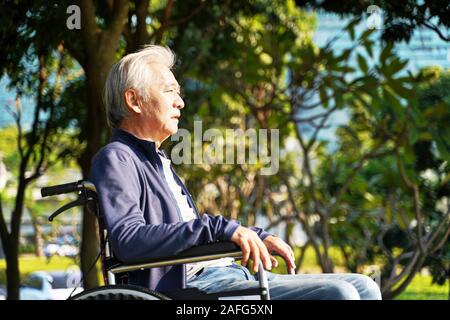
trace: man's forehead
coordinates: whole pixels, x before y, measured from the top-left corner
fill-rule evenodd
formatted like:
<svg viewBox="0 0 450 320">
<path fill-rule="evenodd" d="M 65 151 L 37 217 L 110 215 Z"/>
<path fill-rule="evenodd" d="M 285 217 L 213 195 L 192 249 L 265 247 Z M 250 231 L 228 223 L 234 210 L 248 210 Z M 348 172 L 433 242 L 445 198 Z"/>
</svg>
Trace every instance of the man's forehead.
<svg viewBox="0 0 450 320">
<path fill-rule="evenodd" d="M 152 63 L 154 64 L 150 64 L 150 66 L 153 70 L 155 73 L 155 70 L 158 75 L 158 76 L 160 84 L 166 87 L 175 87 L 179 88 L 180 86 L 172 72 L 167 66 L 157 63 Z"/>
</svg>

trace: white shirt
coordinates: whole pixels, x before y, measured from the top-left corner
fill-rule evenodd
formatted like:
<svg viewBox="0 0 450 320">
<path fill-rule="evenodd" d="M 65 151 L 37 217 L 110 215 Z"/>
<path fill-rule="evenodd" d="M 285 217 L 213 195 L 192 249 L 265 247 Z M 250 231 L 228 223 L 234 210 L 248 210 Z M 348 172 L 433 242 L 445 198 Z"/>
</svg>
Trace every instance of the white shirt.
<svg viewBox="0 0 450 320">
<path fill-rule="evenodd" d="M 189 221 L 197 218 L 197 217 L 194 211 L 190 206 L 187 200 L 187 196 L 182 194 L 182 189 L 177 183 L 171 170 L 171 160 L 165 157 L 158 153 L 162 163 L 165 179 L 175 199 L 180 211 L 183 221 Z M 229 266 L 234 262 L 234 258 L 223 258 L 211 260 L 188 264 L 186 265 L 187 277 L 187 281 L 199 271 L 206 267 L 210 267 Z"/>
</svg>

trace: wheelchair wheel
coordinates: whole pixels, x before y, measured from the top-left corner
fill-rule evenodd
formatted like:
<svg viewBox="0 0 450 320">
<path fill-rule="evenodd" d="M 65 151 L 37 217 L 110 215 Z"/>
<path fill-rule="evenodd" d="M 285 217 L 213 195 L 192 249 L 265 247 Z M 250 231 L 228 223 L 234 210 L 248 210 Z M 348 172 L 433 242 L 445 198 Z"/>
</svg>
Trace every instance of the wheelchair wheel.
<svg viewBox="0 0 450 320">
<path fill-rule="evenodd" d="M 86 290 L 73 296 L 68 300 L 170 300 L 169 298 L 155 291 L 143 288 L 138 286 L 128 285 L 108 285 L 92 289 Z"/>
</svg>

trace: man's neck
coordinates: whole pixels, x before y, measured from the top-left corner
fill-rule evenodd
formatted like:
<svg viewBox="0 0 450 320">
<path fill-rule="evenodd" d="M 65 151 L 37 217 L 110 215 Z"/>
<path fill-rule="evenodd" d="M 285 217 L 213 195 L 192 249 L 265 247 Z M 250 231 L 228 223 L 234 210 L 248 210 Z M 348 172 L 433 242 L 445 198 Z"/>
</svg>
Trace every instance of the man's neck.
<svg viewBox="0 0 450 320">
<path fill-rule="evenodd" d="M 141 130 L 141 128 L 137 126 L 133 126 L 130 124 L 125 122 L 120 125 L 119 129 L 123 130 L 134 135 L 135 136 L 140 139 L 145 140 L 152 142 L 154 142 L 157 150 L 159 149 L 163 141 L 161 141 L 158 139 L 156 139 L 151 135 L 144 133 L 144 130 Z"/>
</svg>

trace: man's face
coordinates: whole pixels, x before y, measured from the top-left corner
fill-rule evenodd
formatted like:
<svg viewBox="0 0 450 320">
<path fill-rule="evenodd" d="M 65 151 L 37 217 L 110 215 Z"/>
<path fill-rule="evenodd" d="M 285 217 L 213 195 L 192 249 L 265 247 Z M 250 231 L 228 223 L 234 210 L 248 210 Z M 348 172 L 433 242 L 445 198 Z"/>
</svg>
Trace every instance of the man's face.
<svg viewBox="0 0 450 320">
<path fill-rule="evenodd" d="M 180 95 L 180 87 L 173 74 L 168 67 L 158 64 L 153 64 L 150 66 L 156 74 L 151 86 L 147 88 L 149 99 L 144 105 L 144 110 L 143 114 L 146 128 L 152 135 L 160 141 L 164 140 L 171 135 L 175 134 L 178 130 L 178 124 L 181 114 L 180 110 L 184 107 L 184 103 Z"/>
</svg>

